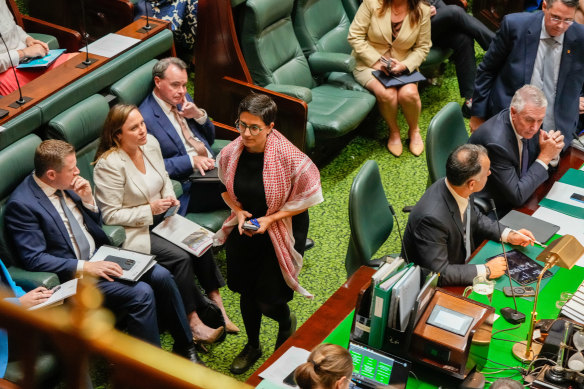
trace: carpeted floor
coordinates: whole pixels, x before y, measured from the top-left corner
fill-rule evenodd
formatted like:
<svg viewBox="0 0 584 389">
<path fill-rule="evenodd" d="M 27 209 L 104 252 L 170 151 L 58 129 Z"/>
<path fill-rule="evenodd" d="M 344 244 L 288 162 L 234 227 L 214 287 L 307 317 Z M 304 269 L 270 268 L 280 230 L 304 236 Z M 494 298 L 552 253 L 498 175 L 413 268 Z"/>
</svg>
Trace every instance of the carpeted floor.
<svg viewBox="0 0 584 389">
<path fill-rule="evenodd" d="M 405 227 L 407 216 L 400 211 L 405 205 L 413 205 L 424 192 L 427 180 L 427 171 L 424 153 L 418 159 L 406 150 L 400 158 L 393 157 L 385 148 L 387 129 L 385 122 L 376 115 L 367 123 L 375 125 L 375 129 L 359 128 L 357 136 L 348 143 L 335 158 L 325 165 L 320 167 L 322 184 L 325 202 L 310 209 L 310 225 L 309 236 L 316 241 L 316 247 L 305 254 L 304 266 L 300 275 L 300 283 L 316 296 L 312 301 L 297 295 L 289 305 L 297 315 L 299 327 L 346 279 L 344 260 L 349 238 L 348 211 L 348 195 L 353 179 L 364 162 L 370 159 L 376 160 L 379 165 L 383 183 L 388 199 L 398 213 L 401 229 Z M 237 335 L 228 335 L 224 342 L 213 347 L 210 352 L 202 357 L 206 364 L 213 369 L 230 376 L 229 367 L 232 360 L 247 342 L 240 313 L 238 296 L 224 287 L 221 292 L 230 317 L 243 331 Z M 428 123 L 446 102 L 455 101 L 461 103 L 453 65 L 448 63 L 444 74 L 438 78 L 438 85 L 427 85 L 421 94 L 423 108 L 420 123 L 424 139 Z M 248 373 L 235 377 L 243 381 L 266 360 L 273 351 L 277 330 L 277 323 L 265 317 L 262 322 L 261 341 L 264 355 Z M 378 252 L 378 256 L 399 251 L 399 238 L 394 225 L 394 232 Z M 225 252 L 221 251 L 215 258 L 225 275 Z M 400 114 L 400 124 L 402 128 L 402 138 L 407 137 L 407 125 Z M 477 63 L 481 61 L 482 53 L 477 45 L 479 56 Z"/>
</svg>

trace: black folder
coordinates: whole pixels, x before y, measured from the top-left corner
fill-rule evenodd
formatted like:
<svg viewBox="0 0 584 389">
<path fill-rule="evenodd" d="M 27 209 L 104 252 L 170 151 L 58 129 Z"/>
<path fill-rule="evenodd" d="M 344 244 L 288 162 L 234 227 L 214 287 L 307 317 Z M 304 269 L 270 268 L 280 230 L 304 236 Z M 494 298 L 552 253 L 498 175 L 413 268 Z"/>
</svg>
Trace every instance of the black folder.
<svg viewBox="0 0 584 389">
<path fill-rule="evenodd" d="M 517 230 L 524 228 L 532 232 L 535 238 L 540 242 L 545 244 L 560 228 L 559 226 L 553 224 L 523 213 L 513 210 L 512 210 L 500 220 L 501 224 L 510 228 Z"/>
<path fill-rule="evenodd" d="M 400 86 L 421 81 L 425 81 L 426 79 L 419 71 L 415 71 L 409 74 L 403 74 L 398 76 L 386 75 L 383 71 L 377 70 L 371 73 L 387 88 L 390 87 Z"/>
</svg>

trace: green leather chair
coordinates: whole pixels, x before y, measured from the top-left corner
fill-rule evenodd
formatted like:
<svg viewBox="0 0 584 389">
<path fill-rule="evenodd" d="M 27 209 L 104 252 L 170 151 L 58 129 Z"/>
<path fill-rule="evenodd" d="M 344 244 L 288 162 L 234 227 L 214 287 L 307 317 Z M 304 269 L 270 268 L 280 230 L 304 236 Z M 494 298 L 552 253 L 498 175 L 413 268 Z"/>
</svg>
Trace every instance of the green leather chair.
<svg viewBox="0 0 584 389">
<path fill-rule="evenodd" d="M 333 71 L 351 73 L 354 67 L 354 59 L 342 53 L 322 53 L 327 55 L 312 56 L 308 62 L 295 36 L 291 18 L 293 0 L 247 0 L 241 23 L 241 48 L 254 83 L 271 90 L 304 100 L 308 106 L 308 121 L 313 127 L 317 143 L 323 139 L 340 137 L 355 129 L 375 105 L 375 98 L 371 94 L 344 89 L 335 84 L 325 83 L 318 85 L 312 75 L 321 76 Z"/>
<path fill-rule="evenodd" d="M 52 119 L 48 124 L 47 137 L 49 138 L 65 140 L 73 145 L 76 149 L 77 165 L 80 171 L 81 176 L 89 180 L 89 181 L 94 188 L 93 175 L 93 162 L 98 146 L 102 127 L 109 110 L 109 106 L 105 98 L 100 95 L 93 95 L 61 113 Z M 112 226 L 104 225 L 103 229 L 108 237 L 111 245 L 117 246 L 121 246 L 125 240 L 125 231 L 123 227 L 119 226 Z"/>
<path fill-rule="evenodd" d="M 449 155 L 455 148 L 463 144 L 467 143 L 469 137 L 459 105 L 454 102 L 450 102 L 443 107 L 432 119 L 428 127 L 426 138 L 426 161 L 429 174 L 428 187 L 437 180 L 446 176 L 446 162 Z"/>
<path fill-rule="evenodd" d="M 349 209 L 350 239 L 345 261 L 346 272 L 349 278 L 361 265 L 376 267 L 381 264 L 381 260 L 371 260 L 373 256 L 390 235 L 393 228 L 393 217 L 382 184 L 377 162 L 368 159 L 352 182 L 349 197 Z"/>
<path fill-rule="evenodd" d="M 351 22 L 341 2 L 337 0 L 295 0 L 293 11 L 293 19 L 294 31 L 302 49 L 309 62 L 329 57 L 333 54 L 337 56 L 341 53 L 350 57 L 352 49 L 347 39 Z M 333 84 L 340 84 L 342 88 L 368 93 L 354 78 L 351 72 L 331 72 L 324 75 L 327 82 Z"/>
<path fill-rule="evenodd" d="M 152 68 L 158 60 L 152 60 L 139 67 L 119 80 L 111 86 L 110 91 L 116 97 L 118 102 L 129 104 L 139 105 L 152 90 L 153 86 L 152 75 Z M 209 212 L 188 213 L 186 218 L 214 232 L 218 231 L 225 220 L 230 214 L 230 210 L 217 210 Z M 213 152 L 217 153 L 231 141 L 216 139 L 212 147 Z M 180 183 L 173 180 L 173 185 L 177 198 L 182 194 L 182 187 Z"/>
<path fill-rule="evenodd" d="M 33 157 L 36 148 L 41 143 L 41 139 L 37 135 L 29 134 L 11 145 L 0 151 L 0 169 L 3 173 L 0 183 L 0 257 L 7 267 L 9 272 L 15 283 L 27 291 L 31 290 L 39 286 L 43 286 L 47 288 L 52 288 L 60 283 L 56 274 L 45 272 L 29 272 L 19 267 L 20 260 L 15 253 L 11 238 L 6 231 L 4 216 L 6 203 L 12 191 L 33 171 L 34 167 Z"/>
</svg>

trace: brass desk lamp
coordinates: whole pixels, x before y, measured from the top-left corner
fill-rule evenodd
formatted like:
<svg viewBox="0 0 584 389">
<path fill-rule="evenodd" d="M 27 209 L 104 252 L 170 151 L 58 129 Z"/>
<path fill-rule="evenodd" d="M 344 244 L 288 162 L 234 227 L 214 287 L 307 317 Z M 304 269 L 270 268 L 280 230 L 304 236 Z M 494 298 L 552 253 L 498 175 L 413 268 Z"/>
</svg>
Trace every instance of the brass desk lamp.
<svg viewBox="0 0 584 389">
<path fill-rule="evenodd" d="M 538 277 L 533 309 L 532 312 L 529 329 L 526 341 L 518 342 L 513 345 L 512 351 L 515 357 L 523 362 L 528 362 L 535 359 L 541 349 L 541 345 L 537 344 L 532 344 L 534 328 L 537 314 L 536 310 L 541 280 L 546 271 L 556 265 L 562 268 L 571 269 L 581 256 L 584 255 L 584 248 L 574 236 L 570 235 L 565 235 L 554 241 L 538 255 L 537 260 L 546 263 Z"/>
</svg>

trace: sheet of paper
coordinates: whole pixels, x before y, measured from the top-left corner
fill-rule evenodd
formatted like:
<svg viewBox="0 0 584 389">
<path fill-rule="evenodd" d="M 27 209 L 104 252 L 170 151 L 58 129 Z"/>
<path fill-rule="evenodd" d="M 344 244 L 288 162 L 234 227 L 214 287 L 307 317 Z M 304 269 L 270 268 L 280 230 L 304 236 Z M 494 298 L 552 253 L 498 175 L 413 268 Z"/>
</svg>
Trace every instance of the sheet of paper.
<svg viewBox="0 0 584 389">
<path fill-rule="evenodd" d="M 560 230 L 556 234 L 562 235 L 569 234 L 573 234 L 578 231 L 584 231 L 584 219 L 575 218 L 553 210 L 543 207 L 539 207 L 533 214 L 532 216 L 537 218 L 554 224 L 560 226 Z"/>
<path fill-rule="evenodd" d="M 141 40 L 113 33 L 110 33 L 90 44 L 88 46 L 89 53 L 105 57 L 110 58 L 122 52 L 139 43 Z M 86 51 L 85 47 L 79 50 L 81 53 Z"/>
<path fill-rule="evenodd" d="M 29 308 L 28 310 L 35 310 L 43 308 L 59 302 L 71 296 L 76 294 L 77 288 L 77 283 L 79 279 L 75 278 L 57 286 L 53 290 L 54 292 L 49 299 L 42 303 L 35 306 Z"/>
<path fill-rule="evenodd" d="M 284 388 L 291 388 L 283 383 L 284 377 L 286 377 L 301 364 L 307 361 L 310 351 L 292 346 L 282 356 L 265 370 L 259 374 L 259 377 L 266 379 L 273 383 L 277 384 L 282 383 Z"/>
<path fill-rule="evenodd" d="M 584 208 L 584 202 L 574 200 L 569 197 L 574 193 L 584 195 L 584 189 L 582 188 L 566 184 L 556 181 L 546 196 L 546 198 L 581 208 Z"/>
</svg>

